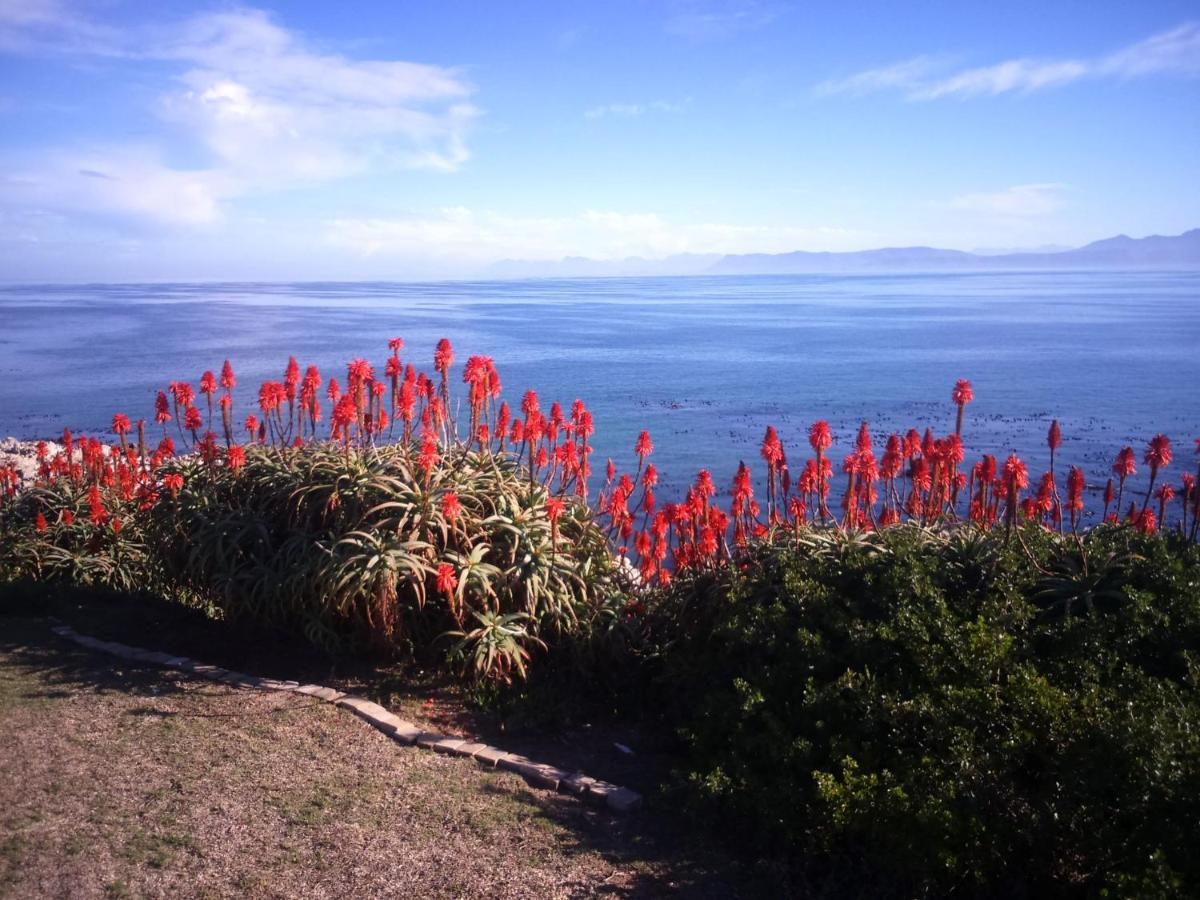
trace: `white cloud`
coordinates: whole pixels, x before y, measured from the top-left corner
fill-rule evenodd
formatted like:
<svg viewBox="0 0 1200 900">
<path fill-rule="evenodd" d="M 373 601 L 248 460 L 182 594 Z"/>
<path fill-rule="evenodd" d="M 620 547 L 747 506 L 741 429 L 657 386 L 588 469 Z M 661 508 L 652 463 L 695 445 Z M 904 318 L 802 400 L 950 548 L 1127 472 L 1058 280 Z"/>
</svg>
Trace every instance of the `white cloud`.
<svg viewBox="0 0 1200 900">
<path fill-rule="evenodd" d="M 822 96 L 890 91 L 898 91 L 915 101 L 954 97 L 992 96 L 1010 92 L 1028 93 L 1087 79 L 1109 78 L 1130 79 L 1160 74 L 1200 75 L 1200 23 L 1189 22 L 1104 56 L 1081 59 L 1011 59 L 989 66 L 947 71 L 948 64 L 921 57 L 857 73 L 848 77 L 823 82 L 815 87 L 815 93 Z"/>
<path fill-rule="evenodd" d="M 47 154 L 52 159 L 16 169 L 27 187 L 15 196 L 46 205 L 76 209 L 95 203 L 95 212 L 165 223 L 198 224 L 218 219 L 222 202 L 253 192 L 325 182 L 370 171 L 412 167 L 451 172 L 468 160 L 467 136 L 478 111 L 469 101 L 474 88 L 457 69 L 393 60 L 359 60 L 317 51 L 262 11 L 245 9 L 202 15 L 174 26 L 152 26 L 119 36 L 69 14 L 50 0 L 31 6 L 0 0 L 0 33 L 10 50 L 23 38 L 27 49 L 53 47 L 66 55 L 120 57 L 176 66 L 174 77 L 164 87 L 158 112 L 191 143 L 191 151 L 207 158 L 197 171 L 171 168 L 150 148 L 109 146 Z M 103 188 L 93 185 L 77 194 L 52 185 L 63 173 L 73 185 L 81 168 L 112 175 Z M 157 197 L 161 188 L 165 210 L 145 198 Z"/>
<path fill-rule="evenodd" d="M 918 83 L 941 65 L 936 59 L 925 56 L 921 56 L 880 68 L 867 70 L 842 79 L 825 81 L 816 86 L 815 93 L 821 96 L 837 94 L 847 94 L 858 95 L 892 89 L 907 89 Z"/>
<path fill-rule="evenodd" d="M 178 170 L 165 165 L 153 147 L 121 146 L 98 148 L 89 152 L 61 152 L 49 154 L 36 170 L 12 173 L 0 182 L 0 192 L 7 208 L 63 212 L 86 218 L 97 216 L 115 216 L 157 225 L 193 226 L 210 224 L 220 218 L 220 201 L 231 193 L 230 179 L 218 172 Z"/>
<path fill-rule="evenodd" d="M 607 116 L 628 118 L 639 117 L 648 113 L 678 113 L 684 111 L 689 104 L 690 100 L 680 103 L 675 103 L 659 100 L 646 103 L 612 103 L 593 107 L 585 111 L 584 116 L 589 119 L 603 118 Z"/>
<path fill-rule="evenodd" d="M 1001 191 L 964 194 L 951 200 L 947 206 L 954 210 L 1006 217 L 1036 217 L 1050 215 L 1063 207 L 1063 193 L 1068 187 L 1060 183 L 1041 183 L 1013 186 Z"/>
<path fill-rule="evenodd" d="M 846 249 L 862 245 L 865 235 L 837 228 L 751 225 L 716 223 L 672 223 L 653 213 L 629 213 L 588 209 L 572 216 L 542 217 L 518 216 L 456 207 L 446 208 L 433 215 L 398 218 L 342 218 L 328 222 L 328 239 L 336 246 L 365 257 L 382 256 L 488 262 L 503 258 L 548 260 L 580 254 L 594 259 L 621 259 L 631 256 L 654 258 L 683 253 L 785 252 L 797 249 Z"/>
<path fill-rule="evenodd" d="M 779 5 L 758 0 L 673 0 L 669 5 L 671 11 L 664 26 L 668 33 L 693 40 L 707 40 L 721 38 L 740 32 L 753 30 L 767 25 L 780 14 Z"/>
</svg>

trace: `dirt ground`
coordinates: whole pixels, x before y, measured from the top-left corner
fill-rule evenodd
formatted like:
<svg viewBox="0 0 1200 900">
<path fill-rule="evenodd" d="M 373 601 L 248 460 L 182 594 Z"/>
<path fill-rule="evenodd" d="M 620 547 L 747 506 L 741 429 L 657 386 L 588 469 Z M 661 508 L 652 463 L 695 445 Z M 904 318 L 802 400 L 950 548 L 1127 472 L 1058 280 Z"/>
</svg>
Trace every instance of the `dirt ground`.
<svg viewBox="0 0 1200 900">
<path fill-rule="evenodd" d="M 651 810 L 624 817 L 528 786 L 517 777 L 464 760 L 399 746 L 341 709 L 299 695 L 241 690 L 83 650 L 54 636 L 45 618 L 0 616 L 0 897 L 589 897 L 730 897 L 755 895 L 728 862 L 715 862 L 710 850 L 676 833 Z"/>
</svg>

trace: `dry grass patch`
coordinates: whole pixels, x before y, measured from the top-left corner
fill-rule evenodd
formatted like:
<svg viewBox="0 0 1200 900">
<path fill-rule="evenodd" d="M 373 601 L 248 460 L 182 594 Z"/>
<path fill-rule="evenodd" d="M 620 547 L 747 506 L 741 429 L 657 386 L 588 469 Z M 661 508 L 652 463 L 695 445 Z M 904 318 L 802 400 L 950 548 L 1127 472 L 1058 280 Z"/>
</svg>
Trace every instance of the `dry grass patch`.
<svg viewBox="0 0 1200 900">
<path fill-rule="evenodd" d="M 648 818 L 623 819 L 563 797 L 532 790 L 512 774 L 485 770 L 462 759 L 404 749 L 340 710 L 298 695 L 238 690 L 69 648 L 51 637 L 43 621 L 7 618 L 0 646 L 0 864 L 0 894 L 15 897 L 332 897 L 361 896 L 496 897 L 657 896 L 668 894 L 727 896 L 738 893 L 724 874 L 698 868 L 678 850 L 666 853 Z"/>
</svg>

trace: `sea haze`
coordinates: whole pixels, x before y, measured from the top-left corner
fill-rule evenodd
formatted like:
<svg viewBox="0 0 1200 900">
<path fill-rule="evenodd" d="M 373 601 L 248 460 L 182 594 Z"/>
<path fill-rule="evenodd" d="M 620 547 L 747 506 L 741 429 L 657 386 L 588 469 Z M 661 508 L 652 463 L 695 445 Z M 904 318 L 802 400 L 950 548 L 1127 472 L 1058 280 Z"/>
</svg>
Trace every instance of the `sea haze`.
<svg viewBox="0 0 1200 900">
<path fill-rule="evenodd" d="M 1154 432 L 1166 432 L 1177 445 L 1171 480 L 1195 464 L 1193 439 L 1200 436 L 1200 272 L 1026 272 L 829 276 L 749 276 L 579 279 L 429 284 L 273 284 L 30 286 L 0 288 L 0 436 L 53 437 L 65 427 L 104 432 L 114 411 L 152 420 L 154 392 L 173 380 L 196 381 L 230 357 L 238 375 L 237 419 L 252 411 L 259 381 L 280 378 L 289 353 L 344 383 L 344 362 L 363 355 L 382 369 L 388 337 L 404 336 L 404 358 L 431 370 L 433 346 L 444 335 L 453 341 L 459 365 L 472 353 L 494 356 L 509 403 L 516 407 L 525 388 L 537 388 L 544 403 L 585 399 L 597 421 L 594 487 L 600 483 L 606 456 L 629 467 L 638 429 L 649 428 L 668 499 L 703 466 L 726 488 L 739 459 L 761 470 L 757 446 L 768 423 L 777 426 L 795 468 L 808 451 L 803 437 L 811 420 L 827 417 L 836 430 L 838 460 L 864 418 L 881 446 L 889 431 L 932 426 L 938 434 L 954 427 L 949 392 L 956 378 L 971 379 L 978 399 L 969 407 L 965 435 L 969 458 L 1017 449 L 1037 467 L 1044 464 L 1044 435 L 1052 417 L 1059 417 L 1065 434 L 1060 464 L 1084 464 L 1090 485 L 1099 491 L 1115 450 L 1130 443 L 1139 451 Z"/>
</svg>

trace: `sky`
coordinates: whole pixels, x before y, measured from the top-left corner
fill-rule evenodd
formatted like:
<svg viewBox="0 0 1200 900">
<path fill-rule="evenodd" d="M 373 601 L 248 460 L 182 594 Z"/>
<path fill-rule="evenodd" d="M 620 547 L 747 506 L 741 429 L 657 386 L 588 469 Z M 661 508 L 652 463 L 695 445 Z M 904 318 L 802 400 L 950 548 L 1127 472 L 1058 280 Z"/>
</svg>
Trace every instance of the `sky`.
<svg viewBox="0 0 1200 900">
<path fill-rule="evenodd" d="M 788 3 L 769 0 L 607 0 L 603 3 L 453 0 L 332 3 L 322 0 L 254 5 L 106 0 L 0 0 L 0 281 L 296 280 L 473 277 L 496 260 L 857 249 L 927 245 L 967 250 L 1074 246 L 1116 234 L 1176 234 L 1200 225 L 1200 4 L 1189 2 Z"/>
</svg>

